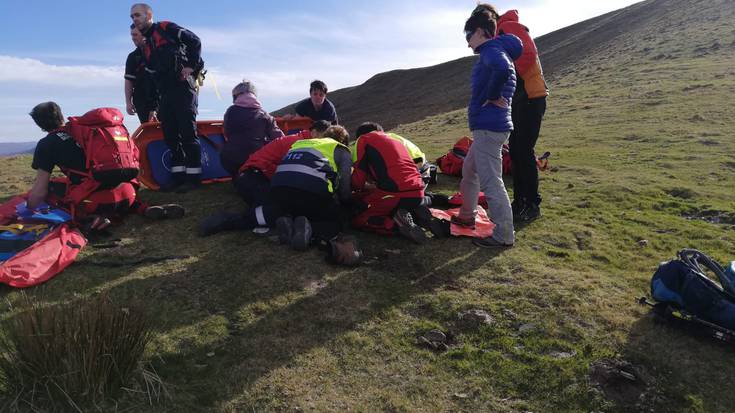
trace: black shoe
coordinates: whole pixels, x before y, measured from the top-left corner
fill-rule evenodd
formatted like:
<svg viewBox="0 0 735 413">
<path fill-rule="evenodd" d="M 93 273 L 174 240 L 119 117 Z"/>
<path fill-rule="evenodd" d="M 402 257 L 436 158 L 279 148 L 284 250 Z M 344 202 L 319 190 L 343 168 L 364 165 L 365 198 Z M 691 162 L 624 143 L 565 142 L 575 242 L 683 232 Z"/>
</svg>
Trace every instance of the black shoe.
<svg viewBox="0 0 735 413">
<path fill-rule="evenodd" d="M 418 244 L 423 244 L 427 239 L 426 235 L 421 227 L 416 225 L 411 214 L 406 209 L 399 209 L 394 213 L 393 219 L 396 224 L 401 235 Z"/>
<path fill-rule="evenodd" d="M 526 206 L 518 215 L 514 215 L 514 221 L 521 223 L 527 223 L 535 220 L 541 217 L 540 207 L 533 203 Z"/>
<path fill-rule="evenodd" d="M 207 217 L 200 222 L 198 230 L 199 236 L 205 237 L 226 230 L 232 230 L 243 229 L 243 222 L 242 215 L 240 214 L 223 211 L 221 211 Z"/>
<path fill-rule="evenodd" d="M 303 216 L 299 216 L 294 219 L 293 224 L 293 231 L 290 244 L 293 249 L 300 251 L 304 251 L 308 249 L 312 236 L 312 228 L 310 223 L 307 218 Z"/>
<path fill-rule="evenodd" d="M 523 199 L 516 199 L 511 202 L 511 207 L 513 215 L 515 220 L 518 215 L 525 209 L 526 205 L 525 200 Z"/>
<path fill-rule="evenodd" d="M 433 218 L 430 222 L 428 228 L 435 238 L 448 238 L 451 234 L 451 225 L 449 221 Z"/>
<path fill-rule="evenodd" d="M 444 238 L 451 235 L 450 222 L 445 220 L 438 219 L 432 216 L 430 209 L 422 205 L 414 209 L 411 213 L 414 219 L 415 224 L 431 232 L 435 238 Z"/>
<path fill-rule="evenodd" d="M 290 244 L 293 233 L 293 219 L 289 216 L 281 216 L 276 221 L 276 226 L 278 238 L 280 244 Z"/>
<path fill-rule="evenodd" d="M 491 236 L 484 238 L 476 238 L 472 240 L 473 244 L 479 247 L 489 249 L 497 249 L 508 248 L 513 247 L 513 244 L 508 244 L 502 243 L 498 241 Z"/>
<path fill-rule="evenodd" d="M 177 204 L 164 204 L 166 205 L 151 206 L 147 208 L 144 212 L 144 216 L 150 219 L 156 220 L 169 219 L 176 219 L 181 218 L 185 215 L 186 211 L 181 205 Z"/>
</svg>

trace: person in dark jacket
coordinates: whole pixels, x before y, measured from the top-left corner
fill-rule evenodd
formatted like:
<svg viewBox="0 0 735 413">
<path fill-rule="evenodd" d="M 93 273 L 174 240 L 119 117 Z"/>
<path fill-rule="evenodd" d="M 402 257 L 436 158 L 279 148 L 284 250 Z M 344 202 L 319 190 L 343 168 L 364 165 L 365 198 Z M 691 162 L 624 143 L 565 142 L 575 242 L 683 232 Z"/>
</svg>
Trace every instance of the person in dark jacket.
<svg viewBox="0 0 735 413">
<path fill-rule="evenodd" d="M 473 240 L 475 245 L 487 248 L 513 246 L 515 239 L 511 204 L 502 179 L 502 146 L 507 140 L 513 127 L 511 115 L 511 105 L 516 83 L 516 77 L 513 60 L 521 55 L 522 43 L 517 37 L 510 35 L 495 36 L 497 14 L 491 6 L 481 3 L 473 11 L 464 28 L 468 45 L 479 57 L 472 70 L 471 98 L 468 109 L 469 128 L 472 132 L 474 142 L 464 160 L 460 188 L 464 201 L 457 216 L 453 216 L 452 223 L 473 228 L 476 215 L 478 194 L 480 190 L 484 191 L 489 207 L 489 215 L 496 226 L 492 235 L 486 238 Z"/>
<path fill-rule="evenodd" d="M 192 32 L 170 21 L 153 22 L 153 12 L 149 5 L 142 3 L 132 5 L 130 15 L 134 25 L 146 37 L 146 46 L 144 52 L 146 71 L 152 75 L 160 96 L 158 116 L 161 122 L 164 139 L 172 154 L 171 166 L 172 186 L 163 189 L 169 191 L 185 192 L 199 186 L 202 172 L 201 161 L 201 149 L 197 135 L 196 117 L 198 106 L 198 79 L 202 73 L 201 44 L 200 39 Z"/>
<path fill-rule="evenodd" d="M 130 30 L 131 37 L 136 49 L 128 55 L 125 68 L 125 86 L 126 110 L 129 115 L 137 114 L 140 122 L 143 123 L 157 119 L 156 114 L 158 102 L 158 96 L 156 88 L 151 77 L 145 70 L 145 65 L 143 51 L 145 47 L 145 39 L 140 31 L 132 24 Z"/>
<path fill-rule="evenodd" d="M 326 98 L 328 90 L 327 85 L 323 82 L 319 80 L 314 80 L 310 85 L 310 97 L 299 102 L 295 108 L 296 113 L 301 116 L 306 116 L 315 121 L 322 120 L 328 121 L 334 125 L 338 124 L 339 122 L 335 107 L 331 101 Z"/>
<path fill-rule="evenodd" d="M 248 158 L 254 152 L 275 139 L 285 135 L 278 126 L 274 117 L 264 111 L 258 99 L 255 87 L 251 82 L 244 80 L 232 89 L 233 105 L 228 108 L 224 116 L 224 134 L 226 141 L 220 153 L 221 164 L 227 172 L 234 177 L 237 176 L 239 168 Z"/>
</svg>

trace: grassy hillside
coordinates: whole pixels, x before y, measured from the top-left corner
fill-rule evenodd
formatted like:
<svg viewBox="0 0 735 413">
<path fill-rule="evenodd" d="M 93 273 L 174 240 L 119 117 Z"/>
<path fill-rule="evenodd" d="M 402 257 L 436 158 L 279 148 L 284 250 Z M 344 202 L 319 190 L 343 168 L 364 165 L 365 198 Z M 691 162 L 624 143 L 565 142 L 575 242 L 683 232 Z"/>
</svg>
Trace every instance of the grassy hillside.
<svg viewBox="0 0 735 413">
<path fill-rule="evenodd" d="M 735 404 L 735 395 L 726 391 L 735 372 L 731 349 L 654 322 L 634 300 L 647 293 L 649 280 L 658 263 L 684 247 L 697 247 L 723 262 L 735 259 L 735 172 L 732 112 L 728 105 L 735 88 L 735 8 L 730 1 L 647 1 L 638 11 L 647 21 L 611 20 L 606 24 L 631 28 L 555 75 L 539 149 L 552 151 L 552 171 L 542 174 L 543 218 L 517 230 L 517 247 L 500 253 L 477 249 L 466 239 L 433 240 L 421 248 L 397 239 L 358 233 L 368 261 L 356 270 L 330 266 L 317 249 L 300 254 L 253 233 L 230 233 L 199 240 L 193 233 L 199 218 L 220 209 L 240 210 L 241 204 L 226 183 L 181 196 L 144 191 L 143 197 L 154 202 L 182 202 L 190 211 L 184 220 L 153 223 L 134 216 L 113 232 L 122 245 L 115 248 L 86 248 L 78 262 L 52 281 L 25 294 L 53 305 L 106 290 L 117 303 L 145 300 L 156 332 L 146 357 L 167 384 L 171 399 L 164 405 L 147 406 L 144 399 L 132 396 L 117 407 L 154 411 L 294 411 L 693 412 L 730 412 Z M 463 109 L 396 126 L 395 131 L 415 141 L 433 158 L 445 152 L 457 138 L 468 133 Z M 30 185 L 29 156 L 3 159 L 0 196 L 6 197 Z M 433 328 L 451 333 L 447 351 L 436 351 L 420 345 L 417 338 Z M 628 362 L 638 378 L 634 381 L 607 379 L 597 366 Z M 0 286 L 2 319 L 13 317 L 22 294 Z M 493 319 L 489 324 L 464 324 L 457 314 L 468 309 L 486 310 Z M 457 179 L 440 176 L 439 190 L 450 194 L 458 187 Z"/>
</svg>

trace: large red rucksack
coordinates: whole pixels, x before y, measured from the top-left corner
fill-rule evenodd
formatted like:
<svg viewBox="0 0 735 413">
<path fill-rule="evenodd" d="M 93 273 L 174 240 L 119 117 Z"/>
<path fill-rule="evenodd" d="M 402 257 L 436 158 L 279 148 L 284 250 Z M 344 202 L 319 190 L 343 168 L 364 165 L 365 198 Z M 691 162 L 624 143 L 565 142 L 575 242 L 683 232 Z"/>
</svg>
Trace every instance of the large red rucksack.
<svg viewBox="0 0 735 413">
<path fill-rule="evenodd" d="M 466 137 L 466 136 L 459 139 L 448 153 L 440 157 L 436 161 L 436 163 L 444 174 L 448 175 L 461 176 L 463 163 L 466 156 L 472 143 L 472 138 Z"/>
<path fill-rule="evenodd" d="M 123 114 L 116 108 L 99 108 L 90 111 L 80 117 L 70 117 L 66 127 L 67 131 L 82 149 L 86 157 L 87 169 L 84 174 L 103 184 L 111 186 L 124 182 L 128 182 L 137 177 L 139 171 L 138 152 L 137 148 L 131 140 L 128 132 L 123 123 Z"/>
<path fill-rule="evenodd" d="M 124 182 L 129 182 L 135 179 L 139 172 L 139 154 L 137 148 L 130 138 L 128 132 L 123 123 L 123 114 L 116 108 L 100 108 L 91 110 L 80 117 L 70 117 L 65 129 L 82 149 L 86 158 L 86 171 L 70 171 L 76 174 L 82 175 L 88 178 L 77 190 L 67 195 L 67 199 L 74 204 L 80 202 L 92 192 L 101 186 L 112 188 Z"/>
<path fill-rule="evenodd" d="M 471 138 L 465 136 L 459 139 L 450 151 L 436 160 L 436 164 L 440 167 L 442 173 L 448 175 L 461 176 L 463 164 L 465 158 L 473 141 Z M 512 175 L 512 160 L 509 151 L 509 146 L 503 143 L 502 150 L 502 170 L 504 175 Z M 548 168 L 548 159 L 551 153 L 546 151 L 541 157 L 537 157 L 537 166 L 539 170 L 543 171 Z"/>
</svg>

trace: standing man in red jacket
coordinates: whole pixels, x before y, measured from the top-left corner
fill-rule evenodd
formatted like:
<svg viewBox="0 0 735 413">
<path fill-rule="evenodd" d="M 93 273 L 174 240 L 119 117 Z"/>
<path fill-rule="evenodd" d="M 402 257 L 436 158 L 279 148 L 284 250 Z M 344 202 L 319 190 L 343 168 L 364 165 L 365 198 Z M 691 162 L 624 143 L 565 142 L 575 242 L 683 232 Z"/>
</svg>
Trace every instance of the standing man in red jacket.
<svg viewBox="0 0 735 413">
<path fill-rule="evenodd" d="M 514 127 L 509 139 L 509 150 L 513 165 L 512 173 L 514 199 L 511 205 L 515 222 L 529 222 L 541 216 L 540 208 L 541 198 L 538 191 L 538 172 L 534 148 L 540 133 L 541 124 L 546 108 L 546 98 L 548 92 L 535 43 L 526 26 L 520 24 L 517 10 L 510 10 L 498 18 L 497 35 L 511 34 L 520 38 L 523 44 L 523 51 L 520 57 L 514 61 L 518 76 L 516 88 L 512 101 L 512 119 Z"/>
</svg>

